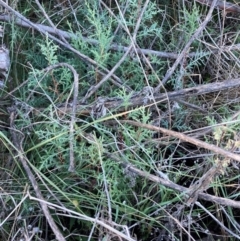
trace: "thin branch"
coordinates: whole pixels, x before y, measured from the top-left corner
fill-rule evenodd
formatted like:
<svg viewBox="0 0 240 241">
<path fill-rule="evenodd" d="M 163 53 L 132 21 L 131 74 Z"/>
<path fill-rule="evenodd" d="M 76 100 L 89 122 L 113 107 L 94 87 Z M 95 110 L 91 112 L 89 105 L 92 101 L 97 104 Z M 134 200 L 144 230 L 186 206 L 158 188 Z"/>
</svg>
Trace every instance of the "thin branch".
<svg viewBox="0 0 240 241">
<path fill-rule="evenodd" d="M 91 39 L 86 37 L 80 36 L 76 34 L 61 30 L 57 28 L 56 29 L 42 24 L 33 23 L 37 28 L 41 29 L 41 32 L 46 32 L 49 34 L 53 34 L 53 35 L 57 34 L 62 37 L 68 39 L 77 39 L 81 38 L 83 42 L 90 43 L 88 44 L 98 45 L 100 41 L 93 39 Z M 188 53 L 186 57 L 192 58 L 193 57 L 204 56 L 208 56 L 213 53 L 218 53 L 219 51 L 223 52 L 227 52 L 233 50 L 239 50 L 240 48 L 240 44 L 234 44 L 236 45 L 217 47 L 219 48 L 211 47 L 207 46 L 209 47 L 210 51 L 200 52 L 192 52 Z M 149 56 L 155 56 L 161 58 L 177 59 L 179 55 L 178 53 L 167 52 L 141 48 L 137 47 L 136 47 L 135 51 L 139 54 L 143 54 Z M 22 27 L 29 28 L 33 28 L 32 25 L 22 20 L 21 18 L 17 17 L 12 17 L 8 15 L 10 14 L 3 14 L 5 15 L 0 15 L 0 21 L 4 21 L 10 23 L 14 21 L 14 23 Z M 130 48 L 126 46 L 122 46 L 113 43 L 109 47 L 110 51 L 111 50 L 122 52 L 127 52 Z"/>
<path fill-rule="evenodd" d="M 148 124 L 144 124 L 139 122 L 128 120 L 119 120 L 120 123 L 126 123 L 131 125 L 136 126 L 150 130 L 163 133 L 163 134 L 177 138 L 181 140 L 182 141 L 190 143 L 195 145 L 196 146 L 209 150 L 217 154 L 223 155 L 223 156 L 237 161 L 240 162 L 240 155 L 239 155 L 223 149 L 212 144 L 209 144 L 207 143 L 192 137 L 190 137 L 183 133 L 181 133 L 163 128 L 162 127 L 158 127 Z"/>
<path fill-rule="evenodd" d="M 110 158 L 117 162 L 122 166 L 142 177 L 155 183 L 158 183 L 164 186 L 172 189 L 181 193 L 188 194 L 191 190 L 191 189 L 179 185 L 169 180 L 153 175 L 148 172 L 143 171 L 137 168 L 123 160 L 122 160 L 115 155 L 106 153 L 108 154 L 105 154 Z M 240 208 L 240 202 L 225 198 L 215 196 L 201 192 L 200 192 L 198 196 L 199 198 L 207 201 L 214 202 L 221 205 L 234 207 L 236 208 Z"/>
<path fill-rule="evenodd" d="M 99 41 L 97 40 L 84 37 L 77 34 L 67 32 L 59 29 L 55 29 L 51 27 L 45 25 L 34 23 L 34 25 L 38 27 L 43 32 L 47 32 L 54 35 L 57 34 L 67 39 L 72 39 L 81 38 L 83 42 L 90 43 L 88 44 L 98 45 Z M 155 56 L 163 58 L 176 59 L 178 58 L 179 54 L 175 53 L 159 51 L 149 49 L 145 49 L 136 47 L 136 51 L 138 54 L 142 54 L 152 56 L 150 55 Z M 0 19 L 1 21 L 10 22 L 14 21 L 17 25 L 27 28 L 32 28 L 32 25 L 24 21 L 20 18 L 16 17 L 15 18 L 11 17 L 7 14 L 3 15 L 0 15 Z M 214 49 L 212 49 L 210 53 L 210 51 L 204 52 L 195 52 L 189 53 L 187 57 L 207 56 L 211 54 L 213 52 L 218 52 L 218 50 Z M 121 46 L 113 43 L 109 47 L 110 51 L 111 50 L 122 52 L 127 52 L 129 48 L 129 47 L 125 46 Z M 240 47 L 236 45 L 236 49 Z M 235 45 L 233 47 L 235 50 Z"/>
<path fill-rule="evenodd" d="M 155 93 L 153 97 L 155 103 L 170 101 L 174 100 L 176 101 L 180 100 L 181 104 L 185 102 L 181 102 L 186 97 L 202 95 L 210 93 L 217 92 L 233 88 L 240 88 L 240 79 L 229 79 L 222 82 L 212 83 L 184 89 L 166 93 Z M 138 106 L 144 106 L 151 105 L 152 101 L 151 99 L 147 100 L 145 98 L 141 92 L 135 92 L 129 100 L 128 104 L 127 109 L 131 109 Z M 118 97 L 114 98 L 108 99 L 104 102 L 104 106 L 112 112 L 117 111 L 117 112 L 126 111 L 126 106 L 122 106 L 124 100 Z M 77 104 L 76 115 L 89 115 L 94 107 L 95 103 L 91 104 L 92 105 Z M 67 114 L 71 114 L 72 109 L 68 107 L 58 107 L 59 115 Z M 40 113 L 44 110 L 41 108 L 33 110 L 36 115 L 42 114 Z"/>
</svg>

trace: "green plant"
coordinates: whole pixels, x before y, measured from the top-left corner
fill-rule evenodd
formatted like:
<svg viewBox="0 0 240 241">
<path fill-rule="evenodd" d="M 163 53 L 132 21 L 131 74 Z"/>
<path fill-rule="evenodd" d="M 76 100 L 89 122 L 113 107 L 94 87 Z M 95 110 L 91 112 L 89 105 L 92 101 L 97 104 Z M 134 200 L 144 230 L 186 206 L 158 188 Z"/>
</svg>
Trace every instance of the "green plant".
<svg viewBox="0 0 240 241">
<path fill-rule="evenodd" d="M 35 2 L 29 0 L 11 3 L 15 9 L 33 22 L 40 23 L 53 28 L 44 36 L 37 33 L 44 27 L 39 24 L 34 33 L 16 26 L 17 21 L 5 26 L 9 32 L 3 40 L 10 47 L 12 64 L 8 87 L 0 92 L 3 98 L 8 98 L 8 104 L 0 104 L 5 119 L 1 119 L 0 134 L 3 156 L 1 160 L 0 176 L 12 181 L 10 186 L 4 183 L 0 201 L 4 209 L 3 219 L 0 213 L 0 240 L 27 238 L 54 240 L 53 232 L 42 214 L 41 203 L 17 158 L 24 156 L 58 228 L 67 240 L 158 240 L 166 238 L 176 240 L 201 239 L 208 235 L 203 231 L 208 229 L 217 241 L 217 234 L 235 236 L 214 221 L 208 211 L 218 218 L 226 227 L 237 234 L 238 211 L 233 207 L 224 208 L 216 202 L 219 196 L 238 200 L 238 164 L 226 158 L 196 146 L 187 140 L 189 136 L 232 152 L 239 149 L 238 130 L 240 120 L 229 115 L 238 111 L 238 90 L 226 91 L 200 95 L 201 89 L 195 92 L 186 90 L 186 95 L 171 97 L 172 92 L 215 82 L 223 82 L 226 77 L 238 77 L 238 65 L 236 48 L 238 19 L 226 18 L 222 15 L 215 16 L 217 9 L 207 26 L 195 39 L 166 84 L 158 92 L 154 89 L 169 71 L 190 39 L 205 19 L 208 7 L 195 2 L 122 0 L 116 1 L 59 1 L 58 6 L 52 1 L 41 3 L 43 9 Z M 198 202 L 189 208 L 184 204 L 188 196 L 187 188 L 192 188 L 210 168 L 222 161 L 225 166 L 198 198 Z M 179 132 L 187 138 L 180 140 L 168 134 L 163 134 L 157 127 L 162 127 Z M 51 68 L 60 63 L 66 63 L 76 70 L 79 92 L 75 92 L 76 82 L 70 69 L 65 67 Z M 43 232 L 38 232 L 32 237 L 27 227 L 33 223 Z M 15 133 L 24 138 L 15 147 L 12 142 Z M 211 203 L 202 197 L 207 193 L 216 197 Z M 11 168 L 5 164 L 8 153 L 14 164 Z M 75 164 L 73 172 L 68 172 L 71 157 Z M 130 125 L 132 120 L 139 125 Z M 23 234 L 17 232 L 21 229 Z"/>
</svg>

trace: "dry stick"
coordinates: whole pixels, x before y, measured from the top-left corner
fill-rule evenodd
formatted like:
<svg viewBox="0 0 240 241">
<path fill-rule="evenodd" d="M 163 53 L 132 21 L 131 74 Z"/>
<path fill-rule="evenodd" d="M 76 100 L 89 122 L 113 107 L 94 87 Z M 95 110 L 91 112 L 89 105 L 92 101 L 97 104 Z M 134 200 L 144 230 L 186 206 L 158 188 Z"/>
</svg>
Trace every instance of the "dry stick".
<svg viewBox="0 0 240 241">
<path fill-rule="evenodd" d="M 138 30 L 140 26 L 141 20 L 145 11 L 150 0 L 147 0 L 145 3 L 143 8 L 138 19 L 134 30 L 133 37 L 131 37 L 131 35 L 127 27 L 125 27 L 126 30 L 131 40 L 131 43 L 128 49 L 118 62 L 115 65 L 107 75 L 98 83 L 90 88 L 85 96 L 81 101 L 81 103 L 85 103 L 87 99 L 99 89 L 111 76 L 119 67 L 124 61 L 130 52 L 133 47 L 134 51 L 136 48 L 135 46 L 136 42 L 136 38 Z M 121 12 L 120 10 L 120 14 L 122 18 L 124 18 Z"/>
<path fill-rule="evenodd" d="M 55 41 L 64 47 L 68 49 L 74 53 L 83 60 L 89 63 L 94 66 L 99 68 L 100 67 L 104 72 L 109 73 L 109 70 L 99 65 L 98 63 L 87 56 L 83 54 L 77 50 L 73 48 L 70 44 L 66 43 L 65 43 L 54 36 L 50 34 L 44 29 L 40 28 L 39 25 L 36 24 L 32 22 L 23 16 L 23 15 L 16 11 L 7 4 L 1 0 L 0 1 L 0 5 L 2 6 L 11 12 L 16 16 L 29 25 L 34 29 L 41 33 L 45 35 L 48 35 L 48 37 Z M 119 87 L 123 85 L 121 79 L 116 76 L 117 75 L 112 74 L 112 83 L 118 86 Z M 127 91 L 131 91 L 131 88 L 125 86 L 127 90 Z M 99 73 L 101 73 L 102 74 L 100 70 Z"/>
<path fill-rule="evenodd" d="M 90 39 L 79 35 L 58 29 L 55 30 L 54 28 L 45 25 L 33 23 L 43 32 L 47 32 L 50 34 L 57 34 L 67 39 L 69 39 L 74 38 L 72 39 L 81 38 L 83 42 L 84 41 L 91 44 L 95 45 L 99 45 L 99 41 L 94 39 Z M 156 56 L 162 58 L 177 59 L 179 55 L 180 54 L 170 52 L 156 51 L 157 50 L 145 49 L 136 47 L 135 51 L 139 54 L 150 55 Z M 217 48 L 211 47 L 210 48 L 211 51 L 201 52 L 202 53 L 197 52 L 193 52 L 189 53 L 186 57 L 208 56 L 212 53 L 218 53 L 219 51 L 224 52 L 224 51 L 237 50 L 240 48 L 240 44 L 236 44 L 234 45 L 221 47 Z M 3 14 L 5 15 L 0 15 L 0 21 L 10 22 L 14 21 L 17 25 L 28 28 L 32 28 L 32 25 L 29 24 L 25 22 L 20 18 L 18 17 L 14 18 L 9 16 L 8 14 Z M 117 45 L 118 44 L 111 44 L 109 47 L 111 50 L 124 52 L 128 51 L 129 47 Z"/>
<path fill-rule="evenodd" d="M 154 126 L 153 125 L 145 124 L 139 122 L 127 120 L 118 120 L 118 122 L 122 123 L 126 123 L 135 126 L 148 129 L 154 131 L 160 132 L 166 135 L 175 137 L 183 141 L 191 143 L 195 145 L 209 150 L 226 157 L 240 162 L 240 155 L 232 153 L 216 146 L 211 144 L 209 144 L 192 137 L 190 137 L 185 134 L 177 132 L 163 128 Z M 144 176 L 150 180 L 153 180 L 158 182 L 166 186 L 182 192 L 191 193 L 192 189 L 193 188 L 184 188 L 178 185 L 171 182 L 171 181 L 156 177 L 145 172 L 141 171 L 134 167 L 130 166 L 130 168 L 125 162 L 125 165 L 122 161 L 121 164 L 128 168 L 129 170 L 133 171 L 139 175 Z M 239 208 L 240 208 L 240 202 L 237 202 L 232 200 L 221 198 L 215 197 L 210 195 L 206 196 L 206 194 L 200 193 L 198 193 L 198 197 L 200 197 L 206 200 L 216 202 L 220 204 L 232 206 Z M 108 155 L 112 157 L 113 159 L 113 155 Z"/>
<path fill-rule="evenodd" d="M 159 85 L 155 88 L 155 92 L 159 92 L 160 88 L 165 84 L 168 79 L 169 79 L 176 69 L 178 65 L 187 54 L 192 43 L 199 35 L 203 30 L 211 19 L 212 13 L 216 4 L 216 2 L 219 0 L 213 0 L 212 4 L 208 13 L 205 19 L 196 31 L 192 36 L 188 42 L 185 46 L 181 53 L 178 57 L 173 65 L 167 72 L 165 76 Z"/>
<path fill-rule="evenodd" d="M 144 124 L 139 122 L 128 120 L 119 120 L 120 123 L 127 123 L 131 125 L 137 126 L 139 127 L 148 129 L 153 131 L 160 132 L 166 135 L 171 136 L 172 136 L 181 140 L 182 141 L 188 142 L 193 144 L 199 147 L 201 147 L 214 152 L 217 154 L 219 154 L 229 158 L 240 162 L 240 155 L 236 154 L 233 153 L 216 146 L 212 144 L 209 144 L 207 143 L 192 137 L 190 137 L 185 134 L 177 132 L 160 127 L 158 127 L 148 124 Z"/>
<path fill-rule="evenodd" d="M 124 160 L 119 159 L 116 155 L 109 154 L 105 154 L 110 158 L 113 159 L 125 168 L 135 173 L 140 176 L 149 180 L 153 182 L 158 183 L 164 186 L 180 192 L 181 193 L 188 193 L 192 190 L 189 188 L 187 188 L 174 183 L 172 181 L 164 179 L 154 175 L 150 174 L 147 172 L 141 170 L 128 163 Z M 240 202 L 225 198 L 213 196 L 214 195 L 207 194 L 200 192 L 198 195 L 198 197 L 207 201 L 214 202 L 221 205 L 234 207 L 236 208 L 240 208 Z"/>
<path fill-rule="evenodd" d="M 14 124 L 15 116 L 14 111 L 10 113 L 10 120 L 11 134 L 13 139 L 13 143 L 15 147 L 16 153 L 17 151 L 17 156 L 19 159 L 26 172 L 34 190 L 38 199 L 43 200 L 44 200 L 44 198 L 39 187 L 37 182 L 28 164 L 29 161 L 25 155 L 22 147 L 22 143 L 24 138 L 23 134 L 14 128 Z M 44 214 L 48 222 L 58 241 L 66 241 L 62 234 L 59 230 L 50 213 L 47 204 L 43 202 L 39 202 L 43 211 Z M 20 135 L 23 137 L 19 138 L 19 136 Z"/>
<path fill-rule="evenodd" d="M 99 41 L 94 39 L 90 39 L 79 35 L 58 29 L 56 31 L 51 27 L 41 24 L 33 23 L 43 32 L 47 32 L 50 34 L 56 34 L 56 32 L 62 36 L 67 39 L 82 39 L 82 41 L 95 45 L 99 45 Z M 137 53 L 141 54 L 142 53 L 146 55 L 154 55 L 160 57 L 174 59 L 178 58 L 178 54 L 174 53 L 157 51 L 148 49 L 136 48 Z M 0 21 L 10 22 L 14 21 L 17 25 L 28 28 L 32 28 L 32 25 L 29 24 L 22 20 L 21 18 L 17 17 L 15 18 L 11 17 L 7 14 L 3 15 L 0 15 Z M 110 44 L 109 49 L 117 51 L 124 52 L 128 51 L 129 47 L 117 45 L 118 44 Z M 203 53 L 192 53 L 188 54 L 189 57 L 193 57 L 198 56 L 204 54 L 209 56 L 210 52 L 205 52 Z"/>
<path fill-rule="evenodd" d="M 145 124 L 139 122 L 128 120 L 119 120 L 120 123 L 127 123 L 131 125 L 137 126 L 139 127 L 148 129 L 154 131 L 160 132 L 166 135 L 175 137 L 183 141 L 191 143 L 199 147 L 201 147 L 207 149 L 216 153 L 222 155 L 226 157 L 240 162 L 240 155 L 236 154 L 233 153 L 218 147 L 212 144 L 207 144 L 209 143 L 204 142 L 192 137 L 190 137 L 185 134 L 177 132 L 163 128 L 154 126 L 153 125 Z M 189 188 L 189 193 L 191 194 L 193 190 L 192 191 L 192 187 Z M 199 193 L 196 194 L 198 195 L 194 195 L 193 202 L 194 200 L 194 199 L 198 197 Z M 214 167 L 212 170 L 212 173 L 214 173 Z M 191 199 L 189 203 L 193 203 Z M 199 192 L 202 191 L 200 188 Z"/>
<path fill-rule="evenodd" d="M 179 55 L 179 54 L 168 52 L 157 51 L 149 49 L 136 48 L 136 50 L 138 54 L 152 55 L 159 57 L 165 58 L 176 59 Z M 90 39 L 76 34 L 67 32 L 59 29 L 57 29 L 58 34 L 59 34 L 65 38 L 68 39 L 74 38 L 73 39 L 79 38 L 86 42 L 94 45 L 98 45 L 99 41 L 94 39 Z M 17 17 L 15 18 L 10 17 L 8 14 L 4 14 L 6 15 L 0 15 L 0 20 L 3 21 L 9 22 L 14 21 L 17 25 L 28 28 L 32 28 L 32 25 L 29 24 Z M 56 31 L 51 27 L 45 25 L 33 23 L 44 32 L 47 32 L 51 34 L 56 34 Z M 117 51 L 124 52 L 128 51 L 129 47 L 117 45 L 118 44 L 110 44 L 109 49 Z M 188 57 L 192 57 L 201 56 L 204 54 L 206 56 L 211 54 L 211 52 L 196 53 L 194 52 L 188 54 Z M 213 49 L 212 52 L 216 52 L 219 50 Z M 240 47 L 235 47 L 238 48 Z"/>
<path fill-rule="evenodd" d="M 202 95 L 204 94 L 222 91 L 227 89 L 240 87 L 240 78 L 238 79 L 233 79 L 225 80 L 222 82 L 213 83 L 209 84 L 201 85 L 176 91 L 165 93 L 159 93 L 154 94 L 154 102 L 164 102 L 169 100 L 173 100 L 177 101 L 187 97 L 194 96 Z M 111 110 L 111 112 L 116 110 L 118 112 L 125 111 L 126 107 L 122 106 L 124 100 L 118 98 L 115 100 L 107 100 L 103 103 L 106 108 Z M 147 101 L 143 98 L 146 96 L 142 96 L 141 93 L 137 94 L 137 93 L 129 100 L 128 109 L 138 106 L 145 106 L 150 104 L 153 102 L 150 100 Z M 77 105 L 77 109 L 76 111 L 78 115 L 84 114 L 88 115 L 92 110 L 94 105 L 83 105 L 79 104 L 81 105 Z M 59 107 L 59 114 L 64 113 L 71 113 L 71 108 Z M 35 109 L 35 114 L 41 113 L 42 109 Z"/>
</svg>

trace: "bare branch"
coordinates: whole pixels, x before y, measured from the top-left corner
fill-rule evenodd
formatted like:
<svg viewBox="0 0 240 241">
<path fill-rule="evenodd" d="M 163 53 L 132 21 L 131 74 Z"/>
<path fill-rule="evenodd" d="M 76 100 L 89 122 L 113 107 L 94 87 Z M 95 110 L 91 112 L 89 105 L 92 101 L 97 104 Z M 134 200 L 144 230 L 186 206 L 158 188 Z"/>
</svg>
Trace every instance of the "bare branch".
<svg viewBox="0 0 240 241">
<path fill-rule="evenodd" d="M 153 175 L 148 172 L 143 171 L 137 168 L 130 164 L 126 163 L 126 161 L 120 159 L 114 155 L 110 154 L 106 154 L 108 157 L 116 161 L 121 165 L 131 171 L 142 177 L 146 178 L 146 179 L 156 183 L 158 183 L 164 186 L 172 189 L 177 191 L 181 193 L 185 193 L 187 194 L 190 190 L 191 192 L 190 188 L 187 188 L 174 183 L 174 182 L 159 177 L 155 175 Z M 214 195 L 207 194 L 200 192 L 198 197 L 201 199 L 208 201 L 217 203 L 221 205 L 229 206 L 237 208 L 240 208 L 240 202 L 225 198 L 213 196 Z"/>
<path fill-rule="evenodd" d="M 153 97 L 155 102 L 156 103 L 170 101 L 174 100 L 176 101 L 181 100 L 187 97 L 194 96 L 203 95 L 209 93 L 217 92 L 233 88 L 237 88 L 240 87 L 240 79 L 228 79 L 230 80 L 225 80 L 221 82 L 206 84 L 171 92 L 165 93 L 155 93 Z M 151 99 L 147 100 L 143 97 L 142 92 L 134 92 L 129 100 L 128 109 L 131 109 L 138 106 L 144 106 L 151 105 L 152 101 Z M 115 111 L 121 112 L 122 111 L 126 111 L 126 107 L 122 106 L 123 100 L 117 97 L 116 98 L 106 99 L 104 106 L 112 112 Z M 77 104 L 76 115 L 86 115 L 90 114 L 95 104 L 96 103 L 90 104 L 92 105 Z M 66 114 L 70 114 L 72 111 L 72 109 L 68 107 L 58 107 L 57 109 L 60 115 Z M 33 110 L 36 115 L 41 114 L 42 108 Z"/>
<path fill-rule="evenodd" d="M 223 149 L 212 144 L 209 144 L 207 143 L 192 137 L 190 137 L 185 134 L 177 132 L 160 127 L 158 127 L 148 124 L 144 124 L 139 122 L 128 120 L 121 120 L 118 122 L 124 123 L 128 123 L 128 124 L 144 128 L 154 131 L 163 133 L 164 134 L 170 136 L 172 136 L 181 140 L 182 141 L 188 142 L 197 146 L 200 147 L 204 148 L 213 152 L 217 154 L 223 155 L 223 156 L 237 161 L 240 162 L 240 155 L 239 155 Z"/>
<path fill-rule="evenodd" d="M 85 42 L 95 45 L 99 45 L 99 41 L 95 40 L 96 39 L 91 39 L 72 33 L 58 29 L 52 28 L 52 27 L 40 24 L 34 23 L 42 32 L 47 32 L 54 35 L 58 34 L 67 39 L 71 39 L 80 38 Z M 138 54 L 142 54 L 152 56 L 150 55 L 156 56 L 162 58 L 177 59 L 179 55 L 179 54 L 175 53 L 158 51 L 149 49 L 145 49 L 136 47 L 136 51 Z M 0 20 L 3 21 L 10 22 L 14 21 L 17 25 L 27 28 L 32 28 L 32 25 L 24 21 L 20 18 L 16 17 L 11 17 L 7 14 L 3 15 L 0 15 Z M 125 52 L 127 52 L 129 48 L 129 47 L 125 46 L 121 46 L 116 44 L 111 44 L 109 47 L 110 50 Z M 219 50 L 214 49 L 213 50 L 200 53 L 196 52 L 189 53 L 187 57 L 194 57 L 201 56 L 205 55 L 205 56 L 209 55 L 213 52 L 217 52 Z"/>
</svg>

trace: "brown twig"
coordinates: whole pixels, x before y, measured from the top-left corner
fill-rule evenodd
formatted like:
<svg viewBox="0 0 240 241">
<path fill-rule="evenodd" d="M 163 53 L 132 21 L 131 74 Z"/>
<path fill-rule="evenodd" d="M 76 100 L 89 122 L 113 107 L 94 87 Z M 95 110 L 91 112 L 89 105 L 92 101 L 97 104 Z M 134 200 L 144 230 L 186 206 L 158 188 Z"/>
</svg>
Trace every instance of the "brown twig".
<svg viewBox="0 0 240 241">
<path fill-rule="evenodd" d="M 57 29 L 41 24 L 34 23 L 36 26 L 44 32 L 55 35 L 56 33 L 64 38 L 68 39 L 72 39 L 81 38 L 83 42 L 89 43 L 94 45 L 98 45 L 100 41 L 93 39 L 91 39 L 86 37 L 80 36 L 76 34 L 61 30 L 57 28 Z M 150 49 L 145 49 L 137 47 L 136 47 L 135 51 L 139 54 L 143 54 L 149 56 L 155 56 L 161 58 L 177 59 L 179 55 L 178 53 L 159 51 L 154 50 Z M 188 53 L 186 57 L 193 58 L 191 57 L 204 56 L 202 55 L 207 56 L 211 54 L 212 53 L 216 53 L 220 51 L 222 52 L 226 52 L 232 50 L 237 50 L 240 48 L 240 44 L 235 44 L 235 45 L 219 47 L 213 48 L 215 47 L 207 47 L 211 50 L 210 51 L 202 52 L 201 53 L 197 52 L 192 52 Z M 10 22 L 14 21 L 17 25 L 27 28 L 32 28 L 32 25 L 22 20 L 21 18 L 17 17 L 12 18 L 14 17 L 9 16 L 9 14 L 3 14 L 5 15 L 0 15 L 0 21 Z M 113 43 L 109 47 L 110 50 L 125 52 L 129 51 L 129 47 L 125 46 L 121 46 Z"/>
<path fill-rule="evenodd" d="M 56 34 L 56 32 L 63 37 L 67 39 L 73 39 L 80 38 L 85 42 L 91 44 L 96 45 L 100 44 L 98 40 L 88 38 L 72 33 L 58 29 L 55 30 L 54 28 L 42 24 L 32 23 L 36 26 L 43 32 L 47 32 L 54 35 Z M 138 54 L 142 54 L 151 56 L 151 55 L 163 58 L 176 59 L 178 58 L 179 54 L 175 53 L 159 51 L 149 49 L 145 49 L 136 47 L 136 51 Z M 33 28 L 32 25 L 22 20 L 21 18 L 17 17 L 12 18 L 14 17 L 9 16 L 9 14 L 3 14 L 5 15 L 0 15 L 0 19 L 1 21 L 10 22 L 14 21 L 17 25 L 27 28 Z M 125 46 L 121 46 L 113 43 L 109 47 L 110 50 L 118 51 L 123 52 L 127 52 L 129 48 L 129 47 Z M 210 53 L 210 51 L 201 53 L 194 53 L 196 52 L 189 53 L 187 57 L 193 57 L 202 56 L 202 55 L 206 56 L 211 54 L 211 52 L 216 52 L 219 50 L 215 49 L 212 49 Z M 237 49 L 240 46 L 236 46 Z"/>
<path fill-rule="evenodd" d="M 149 124 L 144 124 L 139 122 L 128 120 L 119 120 L 119 122 L 124 123 L 126 123 L 131 125 L 140 127 L 148 129 L 153 131 L 160 132 L 166 135 L 174 137 L 179 139 L 182 141 L 190 143 L 195 145 L 196 146 L 209 150 L 217 154 L 223 155 L 224 157 L 232 159 L 237 161 L 240 162 L 240 155 L 239 155 L 223 149 L 212 144 L 209 144 L 207 143 L 192 137 L 190 137 L 185 134 L 170 130 L 161 127 L 157 127 Z"/>
<path fill-rule="evenodd" d="M 163 128 L 154 126 L 149 124 L 144 124 L 139 122 L 128 120 L 118 120 L 118 122 L 122 123 L 126 123 L 135 126 L 148 129 L 149 130 L 160 132 L 166 135 L 171 136 L 177 138 L 182 141 L 187 142 L 211 151 L 217 154 L 219 154 L 227 158 L 229 158 L 240 162 L 240 155 L 231 152 L 223 149 L 212 144 L 207 143 L 192 137 L 190 137 L 185 134 L 177 132 Z M 188 195 L 189 199 L 188 199 L 186 204 L 189 205 L 195 202 L 200 194 L 201 193 L 206 189 L 208 188 L 208 186 L 213 178 L 216 174 L 218 172 L 222 170 L 222 163 L 220 163 L 216 166 L 213 166 L 199 181 L 196 185 L 197 186 L 192 186 L 188 189 L 186 194 Z M 227 202 L 232 204 L 237 205 L 238 208 L 240 208 L 240 202 L 235 202 L 231 200 L 227 199 L 228 200 Z M 161 180 L 161 184 L 162 182 L 169 185 L 169 180 Z M 138 170 L 137 170 L 137 173 L 143 174 L 144 173 Z M 172 187 L 176 188 L 175 184 L 171 183 Z M 133 168 L 132 170 L 136 170 Z"/>
</svg>

